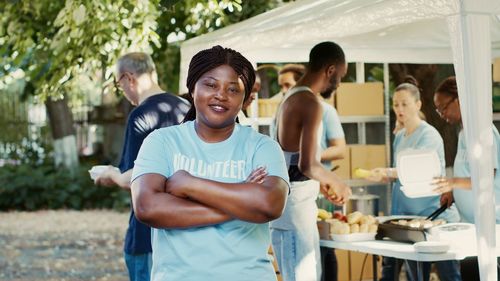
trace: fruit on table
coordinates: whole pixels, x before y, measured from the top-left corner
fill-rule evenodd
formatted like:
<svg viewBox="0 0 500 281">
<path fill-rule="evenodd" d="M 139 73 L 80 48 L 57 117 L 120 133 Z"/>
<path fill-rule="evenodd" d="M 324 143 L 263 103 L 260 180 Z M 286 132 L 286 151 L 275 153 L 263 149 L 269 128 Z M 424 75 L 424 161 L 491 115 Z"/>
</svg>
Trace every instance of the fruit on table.
<svg viewBox="0 0 500 281">
<path fill-rule="evenodd" d="M 340 212 L 334 212 L 333 214 L 333 218 L 338 220 L 340 221 L 347 222 L 347 217 Z"/>
<path fill-rule="evenodd" d="M 332 218 L 332 213 L 327 211 L 323 209 L 318 209 L 318 213 L 317 217 L 320 219 L 324 220 Z"/>
</svg>

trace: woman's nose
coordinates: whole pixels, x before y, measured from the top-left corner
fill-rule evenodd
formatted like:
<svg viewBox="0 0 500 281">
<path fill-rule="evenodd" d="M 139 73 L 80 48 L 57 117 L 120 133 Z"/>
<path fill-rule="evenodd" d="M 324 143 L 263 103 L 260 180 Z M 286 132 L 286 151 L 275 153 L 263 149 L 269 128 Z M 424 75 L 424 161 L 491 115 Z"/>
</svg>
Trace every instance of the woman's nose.
<svg viewBox="0 0 500 281">
<path fill-rule="evenodd" d="M 218 89 L 220 90 L 216 91 L 215 98 L 220 99 L 218 100 L 223 100 L 227 99 L 227 94 L 225 90 L 223 89 Z"/>
</svg>

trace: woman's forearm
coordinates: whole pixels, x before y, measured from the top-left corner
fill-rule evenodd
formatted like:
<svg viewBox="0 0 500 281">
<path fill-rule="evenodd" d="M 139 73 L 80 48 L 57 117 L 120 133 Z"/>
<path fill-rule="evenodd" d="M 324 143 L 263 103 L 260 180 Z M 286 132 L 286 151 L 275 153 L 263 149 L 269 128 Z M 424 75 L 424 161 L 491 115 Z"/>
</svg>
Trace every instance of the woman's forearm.
<svg viewBox="0 0 500 281">
<path fill-rule="evenodd" d="M 164 192 L 163 189 L 165 178 L 154 174 L 149 174 L 140 177 L 132 183 L 131 193 L 134 211 L 137 219 L 146 224 L 158 228 L 182 228 L 197 227 L 221 223 L 232 219 L 233 218 L 222 211 L 185 198 L 180 198 Z"/>
<path fill-rule="evenodd" d="M 471 178 L 465 178 L 454 177 L 452 180 L 451 184 L 453 188 L 464 189 L 471 189 L 472 187 Z"/>
<path fill-rule="evenodd" d="M 288 188 L 286 183 L 283 179 L 276 177 L 267 177 L 262 184 L 254 183 L 225 183 L 193 177 L 185 191 L 184 195 L 195 201 L 219 210 L 235 218 L 246 221 L 257 223 L 264 223 L 276 219 L 281 215 L 284 208 Z"/>
</svg>

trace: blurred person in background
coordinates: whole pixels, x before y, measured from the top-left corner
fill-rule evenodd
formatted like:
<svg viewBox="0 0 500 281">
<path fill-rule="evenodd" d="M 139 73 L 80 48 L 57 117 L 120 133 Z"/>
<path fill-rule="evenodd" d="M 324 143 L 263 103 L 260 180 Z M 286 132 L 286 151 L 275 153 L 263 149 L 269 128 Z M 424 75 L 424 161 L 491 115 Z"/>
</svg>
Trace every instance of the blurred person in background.
<svg viewBox="0 0 500 281">
<path fill-rule="evenodd" d="M 347 150 L 344 132 L 337 111 L 332 105 L 327 102 L 335 92 L 324 92 L 320 94 L 323 99 L 321 103 L 323 110 L 323 115 L 322 119 L 323 125 L 323 130 L 321 138 L 321 161 L 324 167 L 329 170 L 334 171 L 338 166 L 335 165 L 335 160 L 339 160 L 345 158 Z M 322 264 L 322 277 L 321 281 L 336 281 L 338 278 L 338 266 L 334 248 L 320 247 Z M 319 198 L 320 203 L 324 198 Z"/>
<path fill-rule="evenodd" d="M 136 52 L 126 54 L 118 59 L 117 66 L 117 82 L 129 102 L 136 107 L 128 116 L 125 134 L 125 139 L 120 162 L 118 168 L 110 166 L 102 173 L 96 177 L 95 184 L 105 186 L 118 186 L 130 192 L 132 170 L 140 148 L 145 138 L 156 129 L 179 124 L 183 119 L 190 107 L 187 101 L 165 91 L 159 87 L 155 65 L 149 54 Z M 151 238 L 150 228 L 136 219 L 133 209 L 131 209 L 129 223 L 125 238 L 124 253 L 125 260 L 131 281 L 149 281 L 150 277 L 152 261 Z"/>
<path fill-rule="evenodd" d="M 304 75 L 305 71 L 305 66 L 301 64 L 285 64 L 278 73 L 278 83 L 280 87 L 280 92 L 274 95 L 271 99 L 277 99 L 281 100 L 286 92 L 295 85 L 300 78 Z"/>
</svg>

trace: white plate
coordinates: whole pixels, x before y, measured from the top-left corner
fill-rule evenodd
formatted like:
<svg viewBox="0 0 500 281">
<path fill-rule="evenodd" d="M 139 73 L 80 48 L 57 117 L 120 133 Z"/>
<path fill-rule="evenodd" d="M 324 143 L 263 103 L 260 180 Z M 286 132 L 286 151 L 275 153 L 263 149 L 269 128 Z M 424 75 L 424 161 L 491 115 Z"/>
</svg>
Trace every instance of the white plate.
<svg viewBox="0 0 500 281">
<path fill-rule="evenodd" d="M 376 233 L 355 233 L 351 234 L 331 234 L 332 239 L 336 241 L 350 242 L 359 241 L 366 241 L 375 240 L 375 237 Z"/>
<path fill-rule="evenodd" d="M 414 244 L 414 248 L 416 252 L 423 253 L 443 253 L 447 252 L 450 248 L 450 244 L 444 241 L 421 241 L 423 242 L 418 242 Z"/>
</svg>

